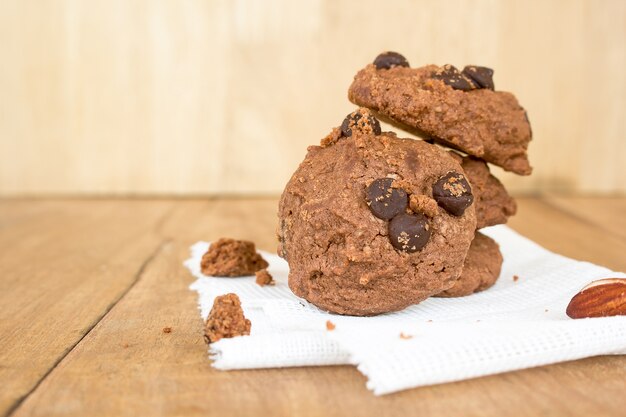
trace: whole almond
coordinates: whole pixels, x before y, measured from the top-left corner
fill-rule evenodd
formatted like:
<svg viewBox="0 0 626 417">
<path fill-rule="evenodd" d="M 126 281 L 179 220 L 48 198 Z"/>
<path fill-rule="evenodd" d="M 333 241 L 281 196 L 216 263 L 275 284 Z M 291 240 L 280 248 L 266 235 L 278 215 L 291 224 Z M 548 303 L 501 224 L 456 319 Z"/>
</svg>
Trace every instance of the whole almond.
<svg viewBox="0 0 626 417">
<path fill-rule="evenodd" d="M 573 297 L 566 309 L 566 314 L 572 318 L 607 317 L 611 316 L 626 315 L 626 278 L 608 278 L 594 281 L 589 284 Z"/>
</svg>

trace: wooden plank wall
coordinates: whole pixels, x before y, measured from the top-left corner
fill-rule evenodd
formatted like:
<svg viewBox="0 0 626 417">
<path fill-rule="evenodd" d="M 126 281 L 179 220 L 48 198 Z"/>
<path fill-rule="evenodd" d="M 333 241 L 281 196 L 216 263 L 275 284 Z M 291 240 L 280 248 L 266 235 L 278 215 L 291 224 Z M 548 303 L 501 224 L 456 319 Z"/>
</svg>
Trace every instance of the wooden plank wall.
<svg viewBox="0 0 626 417">
<path fill-rule="evenodd" d="M 530 154 L 535 170 L 533 177 L 502 176 L 514 192 L 626 193 L 626 45 L 626 2 L 621 0 L 493 0 L 444 1 L 234 0 L 223 1 L 125 0 L 5 0 L 0 3 L 0 195 L 69 194 L 278 194 L 303 156 L 307 145 L 316 143 L 353 108 L 347 100 L 347 88 L 355 72 L 385 49 L 403 52 L 414 66 L 428 63 L 479 64 L 495 67 L 497 88 L 515 92 L 530 115 L 535 135 Z"/>
</svg>

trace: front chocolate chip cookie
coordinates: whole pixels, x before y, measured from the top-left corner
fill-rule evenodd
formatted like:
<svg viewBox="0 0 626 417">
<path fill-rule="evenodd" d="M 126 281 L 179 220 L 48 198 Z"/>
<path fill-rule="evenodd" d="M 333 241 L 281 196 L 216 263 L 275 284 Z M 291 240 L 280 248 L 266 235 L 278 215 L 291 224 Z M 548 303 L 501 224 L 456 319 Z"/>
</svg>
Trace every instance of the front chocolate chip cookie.
<svg viewBox="0 0 626 417">
<path fill-rule="evenodd" d="M 460 216 L 455 216 L 436 204 L 433 195 L 433 186 L 438 179 L 451 172 L 464 174 L 460 163 L 446 151 L 423 141 L 397 138 L 394 133 L 352 129 L 351 136 L 324 142 L 324 147 L 312 146 L 284 190 L 279 206 L 279 254 L 289 254 L 289 286 L 296 295 L 327 311 L 340 314 L 373 315 L 402 309 L 450 288 L 460 275 L 476 227 L 475 206 L 469 205 Z"/>
</svg>

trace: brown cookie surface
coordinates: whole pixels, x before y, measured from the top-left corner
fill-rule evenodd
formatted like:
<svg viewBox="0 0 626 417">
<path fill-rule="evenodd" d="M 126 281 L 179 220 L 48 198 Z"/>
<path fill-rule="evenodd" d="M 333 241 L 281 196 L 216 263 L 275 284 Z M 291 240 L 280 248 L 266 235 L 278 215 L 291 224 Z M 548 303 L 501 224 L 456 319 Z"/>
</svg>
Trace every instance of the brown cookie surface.
<svg viewBox="0 0 626 417">
<path fill-rule="evenodd" d="M 436 297 L 459 297 L 468 295 L 488 289 L 495 283 L 499 276 L 503 259 L 497 243 L 492 239 L 476 231 L 475 239 L 472 242 L 467 255 L 461 275 L 452 287 L 436 295 Z"/>
<path fill-rule="evenodd" d="M 227 238 L 221 238 L 211 244 L 208 250 L 203 256 L 201 262 L 201 270 L 204 275 L 213 276 L 236 277 L 254 275 L 255 272 L 268 267 L 268 263 L 257 253 L 254 243 L 252 242 Z"/>
<path fill-rule="evenodd" d="M 517 205 L 515 201 L 508 193 L 504 186 L 496 177 L 492 175 L 487 164 L 483 161 L 476 158 L 467 156 L 463 157 L 455 154 L 460 161 L 464 171 L 471 185 L 475 200 L 475 206 L 477 221 L 477 229 L 500 224 L 506 223 L 509 217 L 514 216 L 517 210 Z"/>
<path fill-rule="evenodd" d="M 279 255 L 287 260 L 290 268 L 289 285 L 294 293 L 325 310 L 339 314 L 370 315 L 399 310 L 449 288 L 460 274 L 476 225 L 474 206 L 470 204 L 461 215 L 453 215 L 433 200 L 433 184 L 451 172 L 463 175 L 462 166 L 447 152 L 423 141 L 396 138 L 395 134 L 385 132 L 378 134 L 370 129 L 353 129 L 349 137 L 339 134 L 337 129 L 323 141 L 323 147 L 310 146 L 307 155 L 285 188 L 279 206 Z"/>
<path fill-rule="evenodd" d="M 462 72 L 451 66 L 438 67 L 433 65 L 417 68 L 398 66 L 378 69 L 373 63 L 357 73 L 349 90 L 349 98 L 353 103 L 373 110 L 381 117 L 403 128 L 429 137 L 445 145 L 485 160 L 517 174 L 528 175 L 532 172 L 527 156 L 527 148 L 532 136 L 530 126 L 524 110 L 511 93 L 492 90 L 493 85 L 488 68 L 471 66 L 465 68 Z"/>
</svg>

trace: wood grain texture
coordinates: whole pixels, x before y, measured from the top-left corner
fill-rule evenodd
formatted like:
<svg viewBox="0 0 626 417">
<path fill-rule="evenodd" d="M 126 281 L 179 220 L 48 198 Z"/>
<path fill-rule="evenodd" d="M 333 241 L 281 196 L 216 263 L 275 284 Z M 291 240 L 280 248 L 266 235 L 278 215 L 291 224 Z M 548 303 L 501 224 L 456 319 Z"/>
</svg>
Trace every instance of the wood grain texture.
<svg viewBox="0 0 626 417">
<path fill-rule="evenodd" d="M 155 228 L 159 219 L 166 214 L 172 202 L 128 202 L 122 205 L 109 201 L 80 202 L 50 201 L 30 201 L 0 202 L 0 335 L 0 415 L 4 414 L 18 403 L 106 313 L 132 285 L 142 272 L 142 265 L 161 243 Z"/>
<path fill-rule="evenodd" d="M 95 416 L 180 415 L 237 416 L 260 415 L 336 416 L 351 415 L 394 416 L 410 414 L 422 415 L 505 416 L 587 416 L 591 415 L 622 416 L 626 403 L 623 393 L 623 379 L 626 368 L 626 356 L 592 358 L 454 383 L 415 389 L 377 398 L 365 388 L 365 378 L 352 367 L 313 367 L 224 372 L 212 369 L 207 357 L 195 295 L 187 287 L 193 280 L 182 264 L 188 253 L 188 246 L 198 240 L 229 236 L 252 239 L 264 250 L 275 249 L 276 199 L 264 199 L 175 200 L 173 209 L 149 230 L 158 230 L 159 239 L 166 242 L 148 262 L 133 286 L 96 326 L 88 332 L 15 411 L 12 416 L 62 416 L 85 415 Z M 625 269 L 626 238 L 607 233 L 603 225 L 592 224 L 585 214 L 569 214 L 554 205 L 535 199 L 520 199 L 519 215 L 513 218 L 512 227 L 543 245 L 566 255 L 601 263 L 616 269 Z M 0 223 L 0 243 L 22 217 L 19 210 L 4 210 L 6 221 Z M 113 213 L 132 210 L 127 200 L 105 201 Z M 33 218 L 43 223 L 50 214 L 30 204 Z M 605 211 L 605 202 L 588 199 L 584 203 L 595 212 Z M 76 209 L 66 206 L 58 211 L 76 213 Z M 605 215 L 619 217 L 620 213 L 607 210 Z M 165 326 L 173 328 L 171 334 L 161 331 Z M 84 294 L 84 299 L 93 302 L 91 294 Z M 122 228 L 110 232 L 118 236 Z M 136 254 L 144 262 L 148 256 Z M 68 243 L 77 238 L 68 235 Z"/>
<path fill-rule="evenodd" d="M 614 229 L 607 225 L 598 226 L 593 220 L 594 212 L 571 214 L 538 199 L 528 199 L 518 199 L 518 213 L 509 219 L 508 225 L 550 250 L 572 258 L 599 264 L 618 271 L 626 271 L 626 259 L 623 255 L 626 251 L 626 239 L 614 233 Z M 606 210 L 601 200 L 594 205 L 601 211 Z M 618 218 L 623 214 L 613 215 Z"/>
<path fill-rule="evenodd" d="M 310 144 L 315 144 L 353 108 L 345 96 L 354 73 L 385 49 L 402 51 L 415 66 L 428 63 L 481 64 L 495 68 L 497 88 L 514 92 L 528 111 L 535 136 L 530 149 L 535 172 L 531 178 L 502 174 L 505 183 L 515 192 L 541 191 L 626 192 L 626 139 L 626 118 L 622 117 L 626 104 L 626 2 L 619 0 L 463 0 L 439 1 L 422 0 L 360 1 L 313 0 L 161 1 L 139 0 L 51 0 L 33 1 L 5 0 L 0 6 L 0 195 L 72 193 L 77 194 L 259 194 L 280 192 Z"/>
<path fill-rule="evenodd" d="M 626 238 L 626 199 L 622 198 L 612 198 L 608 197 L 600 198 L 576 197 L 546 196 L 543 201 L 561 210 L 602 229 L 607 233 L 616 235 L 622 238 Z"/>
</svg>

